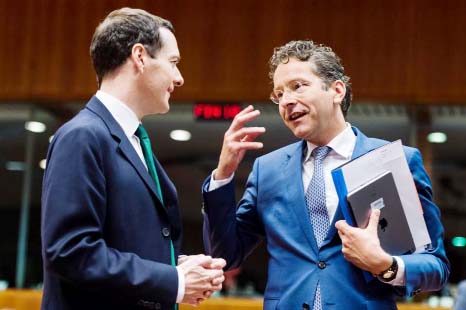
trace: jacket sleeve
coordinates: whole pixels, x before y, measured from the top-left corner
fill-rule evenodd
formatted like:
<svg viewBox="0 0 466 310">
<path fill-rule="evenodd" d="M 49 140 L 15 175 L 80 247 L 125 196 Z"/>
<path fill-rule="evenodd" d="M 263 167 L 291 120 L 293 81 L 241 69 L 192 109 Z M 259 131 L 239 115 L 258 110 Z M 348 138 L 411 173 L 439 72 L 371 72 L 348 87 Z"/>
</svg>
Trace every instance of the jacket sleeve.
<svg viewBox="0 0 466 310">
<path fill-rule="evenodd" d="M 422 291 L 433 291 L 441 289 L 446 283 L 448 279 L 450 271 L 450 265 L 445 252 L 443 240 L 444 234 L 444 230 L 440 218 L 440 212 L 438 208 L 432 201 L 432 188 L 431 183 L 423 164 L 420 152 L 416 149 L 412 152 L 407 152 L 408 163 L 415 182 L 421 204 L 423 209 L 424 217 L 432 243 L 430 248 L 424 252 L 408 255 L 401 256 L 405 264 L 406 280 L 406 296 L 409 297 Z"/>
<path fill-rule="evenodd" d="M 61 130 L 55 137 L 47 157 L 47 166 L 43 183 L 42 208 L 42 236 L 44 265 L 48 272 L 55 274 L 62 280 L 79 287 L 132 300 L 136 303 L 141 299 L 155 300 L 169 304 L 175 304 L 178 284 L 176 267 L 141 258 L 134 253 L 122 252 L 106 245 L 104 226 L 110 208 L 107 204 L 106 174 L 111 172 L 105 171 L 104 165 L 106 145 L 110 137 L 107 131 L 105 138 L 97 131 L 83 126 L 69 130 Z"/>
<path fill-rule="evenodd" d="M 203 236 L 205 249 L 207 253 L 215 257 L 223 257 L 227 262 L 226 268 L 230 269 L 238 267 L 260 242 L 264 237 L 264 233 L 263 226 L 259 218 L 257 210 L 257 194 L 258 164 L 257 159 L 248 178 L 244 194 L 237 207 L 235 197 L 234 180 L 227 184 L 212 191 L 208 191 L 210 179 L 210 175 L 205 181 L 202 188 L 203 192 L 204 204 L 203 212 L 204 220 Z"/>
</svg>

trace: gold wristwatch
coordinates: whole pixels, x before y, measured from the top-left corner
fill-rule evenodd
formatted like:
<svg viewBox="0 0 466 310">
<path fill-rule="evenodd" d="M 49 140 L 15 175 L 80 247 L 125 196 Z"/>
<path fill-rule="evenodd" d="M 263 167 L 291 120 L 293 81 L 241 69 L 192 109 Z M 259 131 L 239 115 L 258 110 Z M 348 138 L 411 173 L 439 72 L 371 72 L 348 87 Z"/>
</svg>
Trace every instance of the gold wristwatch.
<svg viewBox="0 0 466 310">
<path fill-rule="evenodd" d="M 380 280 L 384 282 L 389 282 L 395 279 L 397 274 L 398 269 L 398 265 L 397 261 L 393 256 L 392 259 L 392 265 L 386 270 L 377 275 Z"/>
</svg>

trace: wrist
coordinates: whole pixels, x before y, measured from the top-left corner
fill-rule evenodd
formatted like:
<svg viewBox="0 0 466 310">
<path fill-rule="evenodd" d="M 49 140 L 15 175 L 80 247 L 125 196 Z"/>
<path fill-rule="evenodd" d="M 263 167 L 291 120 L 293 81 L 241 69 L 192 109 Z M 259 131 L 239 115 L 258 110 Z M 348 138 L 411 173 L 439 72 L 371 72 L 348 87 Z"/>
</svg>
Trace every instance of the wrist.
<svg viewBox="0 0 466 310">
<path fill-rule="evenodd" d="M 374 275 L 378 275 L 384 272 L 392 266 L 393 262 L 393 257 L 390 255 L 386 253 L 384 253 L 379 261 L 379 262 L 372 271 L 372 272 Z"/>
<path fill-rule="evenodd" d="M 217 181 L 218 180 L 224 180 L 229 178 L 232 174 L 233 173 L 229 173 L 223 169 L 219 167 L 218 167 L 214 170 L 213 175 L 213 179 Z"/>
<path fill-rule="evenodd" d="M 378 274 L 377 273 L 377 277 L 382 281 L 385 282 L 390 282 L 394 280 L 396 278 L 398 270 L 398 263 L 394 256 L 393 258 L 392 256 L 392 262 L 390 266 L 385 270 Z"/>
</svg>

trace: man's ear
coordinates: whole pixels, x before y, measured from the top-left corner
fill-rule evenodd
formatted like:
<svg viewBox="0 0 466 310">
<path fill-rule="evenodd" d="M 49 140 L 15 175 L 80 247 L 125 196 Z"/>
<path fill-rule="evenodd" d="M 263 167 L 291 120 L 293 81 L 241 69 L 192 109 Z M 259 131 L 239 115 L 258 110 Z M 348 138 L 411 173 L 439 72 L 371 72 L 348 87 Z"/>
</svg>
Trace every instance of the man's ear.
<svg viewBox="0 0 466 310">
<path fill-rule="evenodd" d="M 130 58 L 134 65 L 137 70 L 138 71 L 142 73 L 144 70 L 144 56 L 146 52 L 144 47 L 141 43 L 137 43 L 133 45 L 131 52 Z"/>
<path fill-rule="evenodd" d="M 346 94 L 346 87 L 343 81 L 339 80 L 337 80 L 332 83 L 331 87 L 334 91 L 334 103 L 336 103 L 340 106 Z"/>
</svg>

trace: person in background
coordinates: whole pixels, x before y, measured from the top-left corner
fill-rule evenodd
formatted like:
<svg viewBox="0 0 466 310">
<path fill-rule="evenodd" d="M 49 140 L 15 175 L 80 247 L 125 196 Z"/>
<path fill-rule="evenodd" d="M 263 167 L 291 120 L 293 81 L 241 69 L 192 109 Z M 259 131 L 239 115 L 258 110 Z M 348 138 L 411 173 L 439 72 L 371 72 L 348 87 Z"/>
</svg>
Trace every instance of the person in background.
<svg viewBox="0 0 466 310">
<path fill-rule="evenodd" d="M 250 105 L 235 117 L 225 135 L 217 167 L 203 184 L 204 209 L 204 239 L 207 253 L 227 259 L 227 269 L 237 268 L 261 241 L 265 239 L 269 255 L 267 287 L 264 298 L 264 309 L 312 309 L 317 310 L 396 309 L 395 295 L 411 296 L 422 291 L 439 290 L 446 284 L 450 270 L 443 243 L 443 228 L 438 207 L 432 202 L 431 183 L 423 165 L 420 152 L 412 147 L 404 147 L 405 154 L 418 191 L 432 244 L 431 248 L 420 253 L 392 257 L 381 248 L 377 233 L 380 210 L 373 211 L 366 229 L 351 227 L 344 221 L 330 170 L 389 142 L 368 137 L 344 120 L 352 99 L 349 81 L 339 58 L 330 48 L 310 41 L 293 41 L 275 49 L 270 61 L 270 76 L 273 82 L 272 98 L 284 123 L 300 141 L 281 148 L 256 159 L 248 179 L 242 198 L 236 206 L 233 176 L 247 150 L 261 149 L 263 144 L 254 140 L 266 130 L 262 127 L 245 127 L 250 122 L 261 114 Z M 376 276 L 369 282 L 365 281 L 363 269 Z"/>
<path fill-rule="evenodd" d="M 96 29 L 91 43 L 90 52 L 97 78 L 99 89 L 79 114 L 58 129 L 49 148 L 42 192 L 42 235 L 44 278 L 42 309 L 113 309 L 175 309 L 176 303 L 197 304 L 222 287 L 224 260 L 202 255 L 180 256 L 182 229 L 176 189 L 152 152 L 149 136 L 140 121 L 146 115 L 167 113 L 169 109 L 169 99 L 175 88 L 183 85 L 183 78 L 177 67 L 180 57 L 172 23 L 140 9 L 123 8 L 110 13 Z"/>
</svg>

